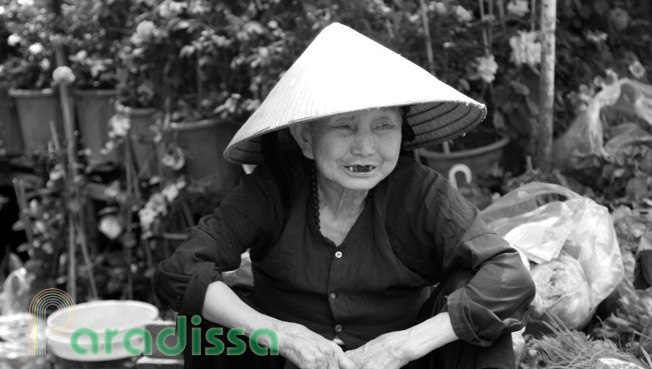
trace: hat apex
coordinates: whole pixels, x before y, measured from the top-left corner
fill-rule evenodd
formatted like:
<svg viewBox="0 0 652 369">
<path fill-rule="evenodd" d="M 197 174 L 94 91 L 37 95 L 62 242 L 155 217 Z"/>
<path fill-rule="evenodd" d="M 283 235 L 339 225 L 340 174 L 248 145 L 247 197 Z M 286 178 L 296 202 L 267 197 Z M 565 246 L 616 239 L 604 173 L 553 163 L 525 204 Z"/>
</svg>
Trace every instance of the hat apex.
<svg viewBox="0 0 652 369">
<path fill-rule="evenodd" d="M 442 82 L 420 67 L 396 53 L 348 27 L 334 22 L 321 32 L 281 78 L 264 101 L 239 130 L 226 149 L 224 155 L 227 160 L 243 164 L 257 164 L 262 162 L 260 139 L 262 135 L 299 123 L 335 115 L 376 108 L 396 106 L 409 106 L 407 117 L 416 137 L 404 145 L 408 150 L 451 139 L 468 131 L 480 122 L 486 114 L 486 107 Z"/>
</svg>

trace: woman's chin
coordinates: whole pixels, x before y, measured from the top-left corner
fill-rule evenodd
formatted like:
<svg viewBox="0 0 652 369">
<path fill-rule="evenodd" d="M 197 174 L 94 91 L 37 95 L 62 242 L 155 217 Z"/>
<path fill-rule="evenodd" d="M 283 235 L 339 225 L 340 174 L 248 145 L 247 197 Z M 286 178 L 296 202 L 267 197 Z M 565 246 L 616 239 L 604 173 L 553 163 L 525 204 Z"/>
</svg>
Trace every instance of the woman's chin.
<svg viewBox="0 0 652 369">
<path fill-rule="evenodd" d="M 367 176 L 369 177 L 355 176 L 356 177 L 347 176 L 346 178 L 342 178 L 339 182 L 340 185 L 345 188 L 351 190 L 357 190 L 361 191 L 370 190 L 374 188 L 378 184 L 382 178 L 379 178 L 379 176 Z"/>
</svg>

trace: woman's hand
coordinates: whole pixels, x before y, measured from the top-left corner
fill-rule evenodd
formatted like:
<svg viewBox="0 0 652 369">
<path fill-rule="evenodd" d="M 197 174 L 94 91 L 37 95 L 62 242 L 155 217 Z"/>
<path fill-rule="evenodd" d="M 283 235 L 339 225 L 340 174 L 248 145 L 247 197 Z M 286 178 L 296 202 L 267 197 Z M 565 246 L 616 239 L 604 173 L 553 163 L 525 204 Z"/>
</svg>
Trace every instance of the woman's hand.
<svg viewBox="0 0 652 369">
<path fill-rule="evenodd" d="M 397 369 L 403 367 L 410 361 L 407 357 L 403 349 L 404 345 L 408 340 L 408 335 L 405 331 L 389 332 L 368 342 L 364 345 L 354 350 L 346 351 L 345 356 L 352 360 L 356 369 L 374 369 L 378 368 L 393 369 Z"/>
<path fill-rule="evenodd" d="M 326 339 L 318 334 L 299 324 L 286 322 L 281 322 L 275 330 L 278 336 L 279 348 L 280 354 L 299 368 L 304 369 L 352 369 L 356 368 L 351 360 L 346 357 L 342 349 L 334 342 Z"/>
</svg>

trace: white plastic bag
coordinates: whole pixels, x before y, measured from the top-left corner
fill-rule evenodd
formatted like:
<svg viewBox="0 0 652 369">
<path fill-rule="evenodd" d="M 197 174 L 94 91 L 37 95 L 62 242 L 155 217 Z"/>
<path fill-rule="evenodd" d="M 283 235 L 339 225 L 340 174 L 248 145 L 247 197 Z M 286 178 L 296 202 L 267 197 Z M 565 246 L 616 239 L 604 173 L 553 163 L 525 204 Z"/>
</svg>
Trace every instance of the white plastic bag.
<svg viewBox="0 0 652 369">
<path fill-rule="evenodd" d="M 639 118 L 652 125 L 652 86 L 633 80 L 623 78 L 607 86 L 592 98 L 586 110 L 576 117 L 567 131 L 554 141 L 552 151 L 552 159 L 554 166 L 564 173 L 586 173 L 590 179 L 590 171 L 602 167 L 605 161 L 612 161 L 610 153 L 605 149 L 603 139 L 603 124 L 600 118 L 600 111 L 606 107 L 612 107 L 616 110 Z"/>
<path fill-rule="evenodd" d="M 496 201 L 482 212 L 484 219 L 490 227 L 528 257 L 530 261 L 538 263 L 548 262 L 558 257 L 562 249 L 578 261 L 584 271 L 589 287 L 590 307 L 593 309 L 614 290 L 624 275 L 622 259 L 612 220 L 607 208 L 562 186 L 538 182 L 531 182 L 512 191 Z M 566 200 L 554 201 L 544 205 L 537 204 L 537 198 L 547 195 L 560 195 Z"/>
</svg>

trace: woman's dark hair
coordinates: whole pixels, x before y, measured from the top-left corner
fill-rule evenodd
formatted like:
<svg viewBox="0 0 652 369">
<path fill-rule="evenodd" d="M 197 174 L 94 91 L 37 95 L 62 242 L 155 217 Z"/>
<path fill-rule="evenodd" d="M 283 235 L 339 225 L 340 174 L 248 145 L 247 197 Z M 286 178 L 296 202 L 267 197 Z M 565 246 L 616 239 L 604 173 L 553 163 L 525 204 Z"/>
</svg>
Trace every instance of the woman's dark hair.
<svg viewBox="0 0 652 369">
<path fill-rule="evenodd" d="M 413 153 L 407 151 L 404 147 L 404 143 L 414 140 L 415 134 L 412 128 L 408 122 L 408 116 L 409 106 L 400 106 L 400 112 L 402 120 L 402 127 L 401 125 L 402 133 L 402 140 L 401 145 L 400 156 L 409 157 L 414 157 Z"/>
<path fill-rule="evenodd" d="M 304 170 L 308 174 L 313 161 L 306 158 L 298 145 L 291 136 L 288 128 L 269 133 L 262 136 L 261 141 L 261 150 L 264 160 L 264 164 L 275 179 L 279 188 L 281 199 L 285 208 L 289 209 L 294 188 L 294 184 L 292 178 L 294 170 Z"/>
</svg>

